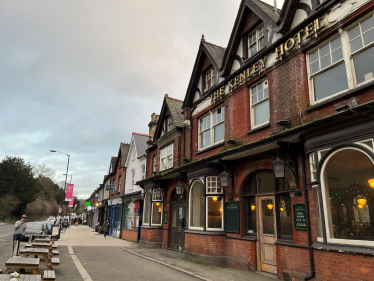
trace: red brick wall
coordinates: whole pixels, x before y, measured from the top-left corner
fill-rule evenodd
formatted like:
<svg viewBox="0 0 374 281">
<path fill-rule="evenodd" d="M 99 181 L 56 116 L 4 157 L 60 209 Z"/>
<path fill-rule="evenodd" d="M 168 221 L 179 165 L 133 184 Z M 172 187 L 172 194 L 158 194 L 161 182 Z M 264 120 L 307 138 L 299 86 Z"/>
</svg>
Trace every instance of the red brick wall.
<svg viewBox="0 0 374 281">
<path fill-rule="evenodd" d="M 142 228 L 141 231 L 141 240 L 151 242 L 162 242 L 163 240 L 163 229 L 161 228 Z"/>
<path fill-rule="evenodd" d="M 244 24 L 241 35 L 243 35 L 247 32 L 253 27 L 257 26 L 261 21 L 259 17 L 254 13 L 251 10 Z"/>
<path fill-rule="evenodd" d="M 344 254 L 332 252 L 321 251 L 315 250 L 314 253 L 315 266 L 316 276 L 317 280 L 342 281 L 346 281 L 359 280 L 366 281 L 373 280 L 374 266 L 374 259 L 371 257 L 358 255 Z"/>
<path fill-rule="evenodd" d="M 185 233 L 185 250 L 195 253 L 212 256 L 224 256 L 226 251 L 226 240 L 225 236 L 218 236 L 202 235 L 189 233 Z"/>
<path fill-rule="evenodd" d="M 157 157 L 158 156 L 157 154 L 158 150 L 156 149 L 152 151 L 148 154 L 147 163 L 147 177 L 151 177 L 152 176 L 153 168 L 153 157 L 155 156 Z M 156 164 L 156 172 L 158 172 L 159 168 L 158 164 L 157 166 Z M 156 163 L 158 161 L 156 157 Z"/>
<path fill-rule="evenodd" d="M 203 72 L 212 66 L 212 64 L 208 58 L 209 57 L 205 56 L 201 70 L 201 74 Z"/>
<path fill-rule="evenodd" d="M 123 229 L 122 234 L 122 239 L 136 242 L 137 240 L 137 231 Z"/>
<path fill-rule="evenodd" d="M 243 269 L 254 271 L 257 271 L 257 265 L 256 246 L 256 242 L 250 241 L 241 240 L 233 239 L 226 239 L 226 256 L 230 257 L 234 257 L 236 259 L 226 259 L 228 266 Z"/>
<path fill-rule="evenodd" d="M 114 184 L 116 185 L 116 191 L 114 192 L 114 196 L 121 195 L 123 195 L 126 176 L 126 171 L 121 164 L 122 160 L 122 158 L 121 156 L 118 164 L 117 167 L 115 174 L 111 179 L 112 180 L 114 180 Z M 119 178 L 121 175 L 121 181 L 120 192 L 118 193 Z"/>
<path fill-rule="evenodd" d="M 288 273 L 291 278 L 295 278 L 294 280 L 301 280 L 302 277 L 304 277 L 310 273 L 309 251 L 307 249 L 303 249 L 294 247 L 288 247 L 277 245 L 276 246 L 277 272 L 278 278 L 283 280 L 283 272 Z M 325 280 L 331 280 L 329 279 L 322 279 Z"/>
</svg>

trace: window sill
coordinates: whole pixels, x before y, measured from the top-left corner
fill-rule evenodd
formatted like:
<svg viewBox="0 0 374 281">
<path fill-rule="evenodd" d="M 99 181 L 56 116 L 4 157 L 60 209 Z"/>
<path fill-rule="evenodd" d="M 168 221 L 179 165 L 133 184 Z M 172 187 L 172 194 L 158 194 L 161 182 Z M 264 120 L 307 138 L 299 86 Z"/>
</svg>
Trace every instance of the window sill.
<svg viewBox="0 0 374 281">
<path fill-rule="evenodd" d="M 300 248 L 308 249 L 308 247 L 309 246 L 305 245 L 296 244 L 290 241 L 286 240 L 282 240 L 280 239 L 275 242 L 276 245 L 286 246 Z"/>
<path fill-rule="evenodd" d="M 270 123 L 266 123 L 268 124 L 265 124 L 261 126 L 255 128 L 247 131 L 247 132 L 245 133 L 250 134 L 257 131 L 261 130 L 265 128 L 270 127 Z"/>
<path fill-rule="evenodd" d="M 222 141 L 218 143 L 213 145 L 200 150 L 196 152 L 195 151 L 195 155 L 202 153 L 214 148 L 218 147 L 222 145 L 224 145 L 225 141 Z"/>
<path fill-rule="evenodd" d="M 231 239 L 241 240 L 255 242 L 257 241 L 257 237 L 255 236 L 250 237 L 252 236 L 250 236 L 238 237 L 226 235 L 226 238 Z"/>
<path fill-rule="evenodd" d="M 223 231 L 207 231 L 199 230 L 195 230 L 187 229 L 189 230 L 185 230 L 184 233 L 188 233 L 195 234 L 204 235 L 221 236 L 226 236 L 226 233 Z"/>
<path fill-rule="evenodd" d="M 319 242 L 312 244 L 312 248 L 316 250 L 319 250 L 331 252 L 336 252 L 345 254 L 360 255 L 370 256 L 374 256 L 374 247 L 361 247 L 352 245 L 342 244 L 333 244 L 335 245 L 330 244 L 326 244 L 318 243 Z M 361 242 L 365 243 L 365 239 Z"/>
<path fill-rule="evenodd" d="M 339 99 L 349 96 L 353 94 L 357 94 L 358 92 L 367 90 L 368 88 L 372 88 L 374 85 L 374 81 L 371 81 L 371 82 L 364 84 L 355 88 L 342 93 L 324 101 L 320 102 L 305 108 L 303 112 L 307 112 L 323 106 L 328 104 Z"/>
</svg>

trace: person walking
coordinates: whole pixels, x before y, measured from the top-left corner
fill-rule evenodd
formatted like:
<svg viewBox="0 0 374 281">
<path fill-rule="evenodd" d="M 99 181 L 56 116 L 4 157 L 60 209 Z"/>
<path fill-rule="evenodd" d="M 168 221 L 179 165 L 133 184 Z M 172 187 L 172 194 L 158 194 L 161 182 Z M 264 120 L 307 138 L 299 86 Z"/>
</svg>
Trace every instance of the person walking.
<svg viewBox="0 0 374 281">
<path fill-rule="evenodd" d="M 14 245 L 15 241 L 18 241 L 17 249 L 16 254 L 18 257 L 19 246 L 22 239 L 22 236 L 25 234 L 27 225 L 26 220 L 27 216 L 24 214 L 23 216 L 22 214 L 21 220 L 16 222 L 14 226 L 15 231 L 14 229 L 13 242 L 13 253 L 14 251 Z"/>
<path fill-rule="evenodd" d="M 109 230 L 109 220 L 106 220 L 108 221 L 104 222 L 102 229 L 104 233 L 104 238 L 106 238 L 107 234 L 108 236 Z"/>
</svg>

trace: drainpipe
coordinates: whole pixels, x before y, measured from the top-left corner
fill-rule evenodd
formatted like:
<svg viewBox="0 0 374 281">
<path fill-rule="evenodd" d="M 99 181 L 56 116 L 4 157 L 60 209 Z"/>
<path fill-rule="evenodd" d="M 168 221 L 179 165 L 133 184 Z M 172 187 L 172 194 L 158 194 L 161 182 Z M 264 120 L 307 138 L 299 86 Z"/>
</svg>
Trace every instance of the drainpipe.
<svg viewBox="0 0 374 281">
<path fill-rule="evenodd" d="M 184 159 L 186 158 L 185 151 L 186 146 L 185 141 L 186 143 L 185 129 L 186 125 L 184 125 L 183 128 L 183 154 L 182 161 L 181 165 L 183 163 L 183 159 Z"/>
<path fill-rule="evenodd" d="M 192 143 L 192 139 L 193 125 L 192 112 L 194 108 L 191 108 L 190 113 L 190 162 L 192 162 L 192 155 L 193 151 L 192 146 L 193 148 Z"/>
<path fill-rule="evenodd" d="M 305 165 L 305 155 L 303 150 L 301 154 L 302 156 L 302 171 L 304 186 L 304 199 L 306 210 L 307 229 L 308 241 L 308 245 L 310 264 L 310 274 L 302 279 L 305 280 L 309 280 L 313 278 L 314 278 L 315 274 L 314 260 L 313 255 L 312 243 L 311 238 L 311 233 L 309 215 L 309 204 L 307 186 L 306 182 Z"/>
</svg>

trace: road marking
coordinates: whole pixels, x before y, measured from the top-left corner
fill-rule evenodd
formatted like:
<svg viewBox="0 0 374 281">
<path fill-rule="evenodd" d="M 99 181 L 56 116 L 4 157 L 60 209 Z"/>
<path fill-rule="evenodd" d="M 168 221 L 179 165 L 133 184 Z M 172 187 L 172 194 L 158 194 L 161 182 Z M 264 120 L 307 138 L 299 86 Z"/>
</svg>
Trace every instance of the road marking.
<svg viewBox="0 0 374 281">
<path fill-rule="evenodd" d="M 93 281 L 85 269 L 82 265 L 79 260 L 75 255 L 73 251 L 72 246 L 68 246 L 69 253 L 75 264 L 80 274 L 83 279 L 83 280 L 88 281 Z"/>
<path fill-rule="evenodd" d="M 191 272 L 171 265 L 164 262 L 159 261 L 155 259 L 142 255 L 128 249 L 123 247 L 120 247 L 123 249 L 131 253 L 143 258 L 153 261 L 168 267 L 179 271 L 187 274 L 196 278 L 201 279 L 199 280 L 211 281 L 210 279 L 206 278 Z"/>
</svg>

